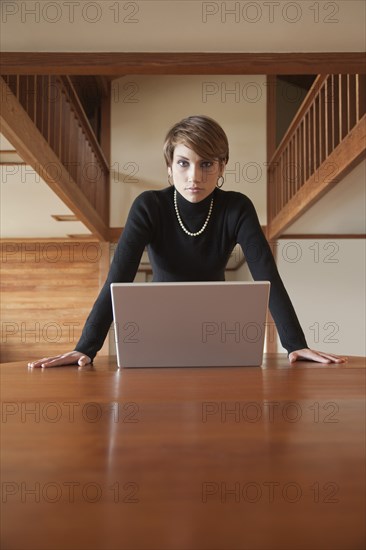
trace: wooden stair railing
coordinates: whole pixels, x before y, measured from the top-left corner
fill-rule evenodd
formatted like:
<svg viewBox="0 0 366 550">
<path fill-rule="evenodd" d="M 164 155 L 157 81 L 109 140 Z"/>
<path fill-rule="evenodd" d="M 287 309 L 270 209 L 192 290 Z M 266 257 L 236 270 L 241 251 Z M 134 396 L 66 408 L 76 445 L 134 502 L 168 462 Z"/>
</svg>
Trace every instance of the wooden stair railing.
<svg viewBox="0 0 366 550">
<path fill-rule="evenodd" d="M 64 181 L 66 172 L 70 189 L 77 187 L 69 198 L 68 205 L 96 236 L 103 239 L 108 239 L 109 217 L 109 165 L 91 127 L 70 79 L 66 76 L 40 75 L 1 75 L 3 79 L 14 96 L 45 140 L 63 167 L 54 163 L 34 162 L 34 153 L 32 167 L 50 184 L 49 179 L 56 181 L 62 170 Z M 70 190 L 64 184 L 61 199 L 65 200 L 65 193 Z M 74 199 L 78 206 L 75 210 L 72 205 Z M 10 97 L 2 97 L 2 102 L 10 100 Z M 95 223 L 91 223 L 94 217 Z"/>
<path fill-rule="evenodd" d="M 316 201 L 329 190 L 365 156 L 366 100 L 366 74 L 345 74 L 343 75 L 319 75 L 310 90 L 278 147 L 269 162 L 268 171 L 267 200 L 267 235 L 269 239 L 275 239 Z"/>
</svg>

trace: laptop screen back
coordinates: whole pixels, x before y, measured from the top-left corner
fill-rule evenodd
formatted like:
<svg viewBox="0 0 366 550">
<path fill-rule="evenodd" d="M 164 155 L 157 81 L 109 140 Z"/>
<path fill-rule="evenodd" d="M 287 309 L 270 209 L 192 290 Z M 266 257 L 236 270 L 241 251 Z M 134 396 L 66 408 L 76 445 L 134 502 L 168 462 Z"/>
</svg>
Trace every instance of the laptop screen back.
<svg viewBox="0 0 366 550">
<path fill-rule="evenodd" d="M 113 283 L 111 287 L 118 366 L 123 367 L 199 367 L 222 366 L 259 366 L 262 362 L 266 320 L 270 283 L 266 281 L 262 282 L 224 282 L 147 283 Z"/>
</svg>

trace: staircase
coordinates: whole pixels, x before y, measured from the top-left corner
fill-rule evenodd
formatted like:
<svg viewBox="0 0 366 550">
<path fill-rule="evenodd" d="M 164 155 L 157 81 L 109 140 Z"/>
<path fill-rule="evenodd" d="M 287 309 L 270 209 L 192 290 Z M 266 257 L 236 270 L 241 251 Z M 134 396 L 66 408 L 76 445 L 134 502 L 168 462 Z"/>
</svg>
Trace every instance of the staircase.
<svg viewBox="0 0 366 550">
<path fill-rule="evenodd" d="M 0 77 L 1 99 L 1 130 L 5 137 L 11 142 L 22 159 L 33 168 L 99 240 L 108 240 L 109 230 L 109 164 L 91 127 L 70 78 L 66 76 L 52 75 L 12 75 Z"/>
<path fill-rule="evenodd" d="M 267 238 L 274 240 L 315 202 L 335 185 L 365 157 L 366 111 L 366 74 L 343 74 L 341 75 L 318 75 L 291 124 L 268 164 L 267 193 Z"/>
</svg>

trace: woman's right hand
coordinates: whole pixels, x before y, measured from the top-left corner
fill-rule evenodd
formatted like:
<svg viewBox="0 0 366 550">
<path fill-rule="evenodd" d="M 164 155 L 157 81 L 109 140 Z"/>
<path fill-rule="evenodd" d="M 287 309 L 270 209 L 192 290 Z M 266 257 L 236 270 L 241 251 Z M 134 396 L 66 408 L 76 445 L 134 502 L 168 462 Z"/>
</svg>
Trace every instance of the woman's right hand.
<svg viewBox="0 0 366 550">
<path fill-rule="evenodd" d="M 33 368 L 40 367 L 42 368 L 63 366 L 76 364 L 82 367 L 90 363 L 91 363 L 91 359 L 86 355 L 77 351 L 73 351 L 68 353 L 62 354 L 56 356 L 43 358 L 39 360 L 28 363 L 28 367 Z"/>
</svg>

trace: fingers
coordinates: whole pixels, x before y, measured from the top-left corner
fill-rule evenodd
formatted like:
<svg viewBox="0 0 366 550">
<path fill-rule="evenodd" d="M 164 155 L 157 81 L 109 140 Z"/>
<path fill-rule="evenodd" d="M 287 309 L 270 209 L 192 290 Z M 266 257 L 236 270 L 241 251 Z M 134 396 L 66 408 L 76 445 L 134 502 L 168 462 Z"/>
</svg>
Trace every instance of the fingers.
<svg viewBox="0 0 366 550">
<path fill-rule="evenodd" d="M 92 369 L 93 367 L 93 365 L 90 359 L 86 356 L 86 362 L 82 362 L 82 364 L 81 365 L 78 361 L 78 370 L 81 371 L 88 371 Z"/>
<path fill-rule="evenodd" d="M 58 359 L 62 356 L 60 355 L 52 357 L 45 357 L 39 360 L 31 362 L 28 362 L 28 367 L 33 368 L 38 368 L 43 366 L 43 364 L 46 364 L 53 360 Z"/>
<path fill-rule="evenodd" d="M 88 356 L 84 355 L 78 360 L 79 369 L 81 369 L 85 367 L 91 363 L 91 359 Z"/>
<path fill-rule="evenodd" d="M 316 352 L 317 354 L 322 356 L 329 360 L 329 362 L 340 363 L 347 362 L 348 360 L 348 358 L 343 356 L 338 356 L 334 354 L 327 353 L 321 352 Z"/>
<path fill-rule="evenodd" d="M 88 356 L 75 351 L 51 357 L 45 357 L 39 360 L 27 363 L 29 368 L 43 368 L 56 367 L 76 364 L 81 367 L 82 367 L 92 362 Z"/>
<path fill-rule="evenodd" d="M 73 364 L 76 364 L 77 360 L 73 358 L 61 356 L 59 357 L 53 358 L 49 358 L 46 360 L 42 362 L 41 367 L 44 368 L 54 367 Z"/>
<path fill-rule="evenodd" d="M 318 352 L 313 350 L 309 350 L 308 354 L 306 354 L 306 357 L 314 361 L 324 363 L 330 363 L 331 361 L 330 357 L 326 354 L 321 352 Z"/>
<path fill-rule="evenodd" d="M 343 363 L 348 361 L 348 357 L 340 356 L 333 354 L 309 349 L 305 349 L 299 350 L 289 353 L 289 358 L 290 364 L 300 359 L 305 359 L 310 360 L 321 363 Z"/>
<path fill-rule="evenodd" d="M 332 363 L 342 363 L 347 361 L 348 359 L 347 357 L 339 356 L 334 354 L 322 352 L 320 351 L 310 350 L 311 352 L 311 358 L 312 358 L 316 361 Z"/>
</svg>

